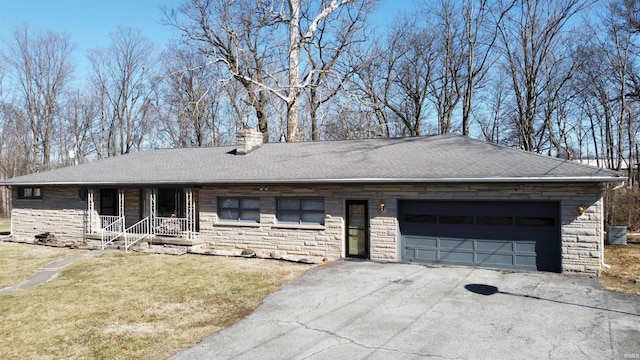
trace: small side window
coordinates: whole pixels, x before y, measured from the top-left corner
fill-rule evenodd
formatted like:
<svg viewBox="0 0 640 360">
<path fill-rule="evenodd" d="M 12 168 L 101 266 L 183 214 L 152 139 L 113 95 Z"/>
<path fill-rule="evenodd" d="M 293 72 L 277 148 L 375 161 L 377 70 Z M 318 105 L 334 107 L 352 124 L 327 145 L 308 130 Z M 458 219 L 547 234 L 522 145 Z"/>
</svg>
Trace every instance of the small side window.
<svg viewBox="0 0 640 360">
<path fill-rule="evenodd" d="M 19 187 L 18 190 L 18 198 L 21 199 L 42 199 L 42 191 L 40 187 Z"/>
</svg>

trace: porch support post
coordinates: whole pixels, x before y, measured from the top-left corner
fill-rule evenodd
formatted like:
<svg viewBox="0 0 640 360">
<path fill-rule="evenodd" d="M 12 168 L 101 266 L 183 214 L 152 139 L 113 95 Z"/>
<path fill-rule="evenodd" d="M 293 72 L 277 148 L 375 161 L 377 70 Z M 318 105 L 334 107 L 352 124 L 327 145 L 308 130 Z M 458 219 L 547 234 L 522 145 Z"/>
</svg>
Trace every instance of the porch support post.
<svg viewBox="0 0 640 360">
<path fill-rule="evenodd" d="M 155 221 L 156 215 L 156 195 L 157 193 L 155 189 L 151 189 L 149 192 L 149 212 L 150 226 L 150 230 L 151 234 L 155 235 L 156 231 Z"/>
<path fill-rule="evenodd" d="M 193 189 L 190 188 L 186 190 L 185 194 L 186 198 L 186 213 L 187 221 L 188 239 L 193 239 L 195 230 L 195 216 L 193 196 Z"/>
<path fill-rule="evenodd" d="M 125 220 L 125 195 L 123 190 L 122 189 L 118 189 L 118 216 L 121 220 L 122 224 L 122 229 L 119 231 L 123 231 L 126 227 Z"/>
<path fill-rule="evenodd" d="M 95 206 L 94 199 L 94 189 L 88 189 L 87 192 L 87 209 L 88 213 L 87 218 L 88 223 L 86 226 L 87 233 L 92 234 L 93 232 L 93 219 Z"/>
</svg>

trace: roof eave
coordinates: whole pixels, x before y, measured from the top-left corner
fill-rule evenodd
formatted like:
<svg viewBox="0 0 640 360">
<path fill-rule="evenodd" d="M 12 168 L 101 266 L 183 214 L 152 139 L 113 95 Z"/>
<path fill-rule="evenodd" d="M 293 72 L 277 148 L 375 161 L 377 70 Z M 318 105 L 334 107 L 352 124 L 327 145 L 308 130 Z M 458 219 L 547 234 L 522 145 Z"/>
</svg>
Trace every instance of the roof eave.
<svg viewBox="0 0 640 360">
<path fill-rule="evenodd" d="M 200 181 L 152 181 L 126 182 L 102 182 L 80 181 L 42 182 L 38 181 L 32 182 L 0 182 L 0 185 L 11 186 L 109 186 L 136 186 L 145 185 L 149 186 L 188 185 L 196 186 L 207 185 L 229 185 L 240 184 L 244 185 L 257 184 L 269 184 L 273 185 L 284 184 L 353 184 L 357 183 L 366 184 L 390 184 L 443 183 L 616 183 L 625 181 L 628 177 L 618 176 L 550 176 L 548 177 L 480 177 L 458 178 L 336 178 L 314 179 L 266 179 L 262 180 L 252 179 L 241 180 L 235 179 L 227 179 Z"/>
</svg>

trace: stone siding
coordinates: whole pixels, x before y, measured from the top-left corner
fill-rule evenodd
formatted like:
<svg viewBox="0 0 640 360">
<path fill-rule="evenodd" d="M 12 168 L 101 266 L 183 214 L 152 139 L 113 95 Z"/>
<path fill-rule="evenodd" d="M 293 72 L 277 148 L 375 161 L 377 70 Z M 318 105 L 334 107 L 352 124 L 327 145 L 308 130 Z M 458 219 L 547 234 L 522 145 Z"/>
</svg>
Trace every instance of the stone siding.
<svg viewBox="0 0 640 360">
<path fill-rule="evenodd" d="M 290 254 L 319 256 L 338 258 L 345 256 L 345 200 L 368 200 L 370 223 L 370 259 L 377 261 L 395 262 L 400 260 L 400 236 L 397 218 L 399 200 L 408 199 L 440 200 L 535 201 L 558 201 L 560 205 L 562 271 L 599 275 L 603 248 L 603 206 L 600 186 L 596 184 L 431 184 L 424 185 L 400 184 L 396 185 L 354 185 L 252 186 L 202 187 L 196 194 L 199 204 L 200 240 L 211 247 L 222 248 L 284 251 Z M 49 231 L 66 240 L 82 238 L 83 216 L 87 203 L 78 198 L 79 187 L 43 187 L 43 200 L 19 200 L 14 188 L 13 231 L 15 238 L 33 240 L 34 234 Z M 321 196 L 325 199 L 325 225 L 295 225 L 278 223 L 276 216 L 276 198 L 286 197 Z M 217 213 L 217 196 L 259 197 L 260 201 L 260 222 L 251 224 L 219 220 Z M 126 215 L 128 225 L 136 221 L 140 213 L 139 189 L 125 190 Z M 579 205 L 586 205 L 586 211 L 580 216 L 577 209 Z M 96 209 L 99 209 L 99 191 L 95 190 Z M 385 204 L 385 211 L 381 213 L 378 207 L 382 200 Z"/>
<path fill-rule="evenodd" d="M 58 240 L 67 241 L 81 241 L 83 237 L 84 215 L 87 205 L 86 200 L 80 200 L 80 187 L 42 187 L 42 199 L 18 199 L 17 187 L 13 187 L 12 234 L 17 241 L 33 243 L 35 235 L 45 232 L 53 233 Z"/>
</svg>

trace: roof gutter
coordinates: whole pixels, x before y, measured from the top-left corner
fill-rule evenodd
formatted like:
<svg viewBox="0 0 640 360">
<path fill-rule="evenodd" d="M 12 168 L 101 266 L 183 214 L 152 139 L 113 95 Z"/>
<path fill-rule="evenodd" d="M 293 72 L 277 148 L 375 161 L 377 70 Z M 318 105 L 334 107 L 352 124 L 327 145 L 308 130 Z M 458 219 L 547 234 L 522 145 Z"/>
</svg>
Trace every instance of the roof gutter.
<svg viewBox="0 0 640 360">
<path fill-rule="evenodd" d="M 66 185 L 85 186 L 124 186 L 147 185 L 229 185 L 240 184 L 244 185 L 257 184 L 268 184 L 273 185 L 284 184 L 406 184 L 431 183 L 435 184 L 442 183 L 618 183 L 615 188 L 622 186 L 627 177 L 617 177 L 611 176 L 605 177 L 591 176 L 577 177 L 503 177 L 481 178 L 339 178 L 317 179 L 295 179 L 279 180 L 275 179 L 253 180 L 224 179 L 211 181 L 193 180 L 187 182 L 177 181 L 155 181 L 125 182 L 116 182 L 112 181 L 104 182 L 31 182 L 15 183 L 5 182 L 0 184 L 7 186 L 37 185 L 62 186 Z"/>
</svg>

